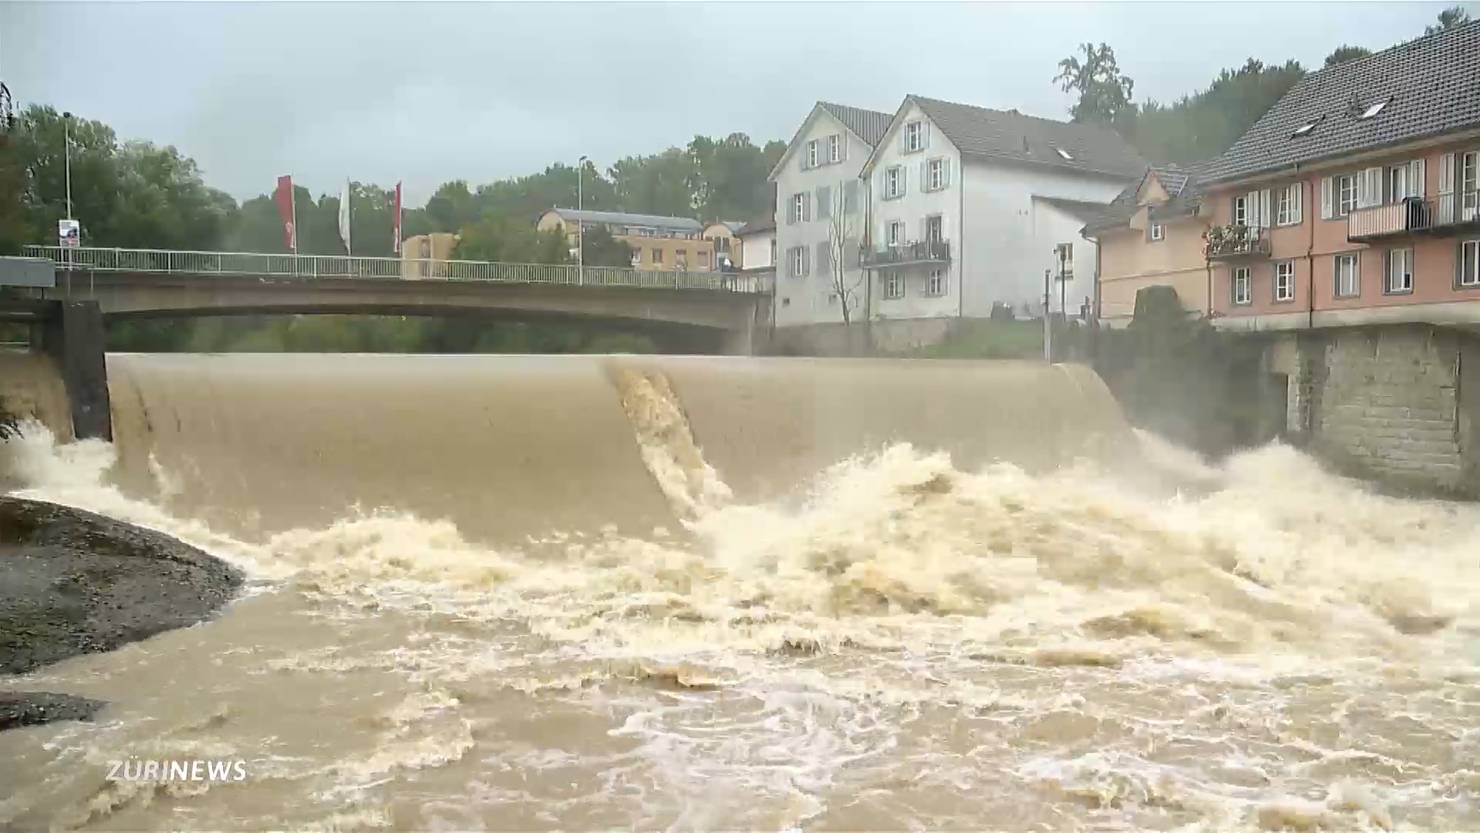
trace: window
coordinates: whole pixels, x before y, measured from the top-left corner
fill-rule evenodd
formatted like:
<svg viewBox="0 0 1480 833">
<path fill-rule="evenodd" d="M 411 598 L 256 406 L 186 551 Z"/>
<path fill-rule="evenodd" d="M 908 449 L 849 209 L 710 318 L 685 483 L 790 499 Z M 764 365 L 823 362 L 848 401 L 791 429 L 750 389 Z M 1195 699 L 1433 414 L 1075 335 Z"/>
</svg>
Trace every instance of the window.
<svg viewBox="0 0 1480 833">
<path fill-rule="evenodd" d="M 701 267 L 708 267 L 710 264 L 710 253 L 706 251 L 700 251 L 698 254 L 698 262 Z"/>
<path fill-rule="evenodd" d="M 1238 267 L 1233 270 L 1232 287 L 1232 300 L 1235 305 L 1247 305 L 1251 303 L 1252 299 L 1250 269 L 1246 267 Z"/>
<path fill-rule="evenodd" d="M 1409 248 L 1397 248 L 1387 251 L 1385 258 L 1385 291 L 1389 294 L 1400 294 L 1412 292 L 1413 287 L 1413 250 Z"/>
<path fill-rule="evenodd" d="M 680 249 L 676 251 L 675 266 L 675 270 L 686 271 L 688 263 L 687 264 L 688 251 L 684 249 Z"/>
<path fill-rule="evenodd" d="M 809 262 L 808 249 L 804 246 L 796 246 L 789 249 L 789 270 L 791 277 L 796 278 L 805 277 L 808 273 Z"/>
<path fill-rule="evenodd" d="M 901 299 L 904 295 L 904 280 L 902 274 L 897 271 L 891 271 L 886 274 L 885 278 L 884 295 L 885 299 Z"/>
<path fill-rule="evenodd" d="M 941 296 L 945 294 L 946 290 L 946 271 L 942 268 L 934 268 L 928 273 L 925 290 L 925 294 L 929 296 Z"/>
<path fill-rule="evenodd" d="M 1360 290 L 1359 275 L 1359 261 L 1356 253 L 1338 255 L 1334 257 L 1335 296 L 1340 297 L 1352 297 L 1358 295 Z"/>
<path fill-rule="evenodd" d="M 1302 185 L 1298 182 L 1289 184 L 1277 190 L 1276 209 L 1276 224 L 1281 226 L 1296 225 L 1302 222 Z"/>
<path fill-rule="evenodd" d="M 906 124 L 904 128 L 904 148 L 906 152 L 915 152 L 925 149 L 925 130 L 923 121 L 913 121 Z"/>
<path fill-rule="evenodd" d="M 842 161 L 843 157 L 843 152 L 842 135 L 835 134 L 828 137 L 829 149 L 828 155 L 830 163 L 837 163 Z"/>
<path fill-rule="evenodd" d="M 1286 302 L 1294 300 L 1295 294 L 1295 263 L 1292 259 L 1274 263 L 1274 301 L 1279 302 Z"/>
<path fill-rule="evenodd" d="M 904 241 L 904 223 L 901 221 L 892 221 L 888 223 L 886 230 L 886 242 L 889 247 L 894 247 L 903 245 Z"/>
<path fill-rule="evenodd" d="M 943 219 L 941 215 L 931 215 L 926 218 L 925 223 L 925 240 L 932 242 L 939 242 L 943 240 Z"/>
<path fill-rule="evenodd" d="M 1074 161 L 1074 156 L 1067 151 L 1060 148 L 1054 148 L 1057 154 L 1063 159 L 1067 161 Z"/>
<path fill-rule="evenodd" d="M 932 159 L 927 162 L 926 171 L 926 190 L 935 191 L 944 189 L 948 183 L 947 176 L 947 165 L 945 159 Z"/>
<path fill-rule="evenodd" d="M 653 248 L 652 253 L 651 262 L 656 265 L 664 263 L 664 254 L 662 248 Z"/>
<path fill-rule="evenodd" d="M 788 223 L 800 223 L 810 220 L 810 207 L 808 194 L 801 192 L 793 195 L 788 218 Z"/>
<path fill-rule="evenodd" d="M 633 268 L 639 267 L 641 263 L 641 254 L 642 250 L 634 247 L 631 258 L 631 264 Z"/>
<path fill-rule="evenodd" d="M 807 143 L 806 147 L 805 168 L 809 169 L 817 167 L 819 162 L 819 149 L 817 140 L 812 140 Z"/>
<path fill-rule="evenodd" d="M 1151 241 L 1160 241 L 1164 239 L 1165 235 L 1164 225 L 1157 223 L 1152 223 L 1149 230 L 1149 236 Z"/>
<path fill-rule="evenodd" d="M 1476 219 L 1480 214 L 1480 152 L 1472 151 L 1460 154 L 1460 181 L 1459 186 L 1461 202 L 1460 219 L 1466 222 Z"/>
<path fill-rule="evenodd" d="M 1352 174 L 1343 174 L 1333 178 L 1337 198 L 1335 206 L 1337 217 L 1343 217 L 1349 214 L 1357 205 L 1357 187 L 1356 176 Z"/>
<path fill-rule="evenodd" d="M 884 199 L 890 199 L 897 198 L 903 195 L 905 178 L 903 166 L 895 165 L 886 169 L 884 173 Z"/>
<path fill-rule="evenodd" d="M 1234 198 L 1233 207 L 1233 224 L 1244 226 L 1248 225 L 1249 211 L 1249 200 L 1247 195 L 1241 195 Z"/>
<path fill-rule="evenodd" d="M 1462 287 L 1480 287 L 1480 239 L 1463 241 L 1460 246 L 1460 260 L 1458 272 L 1458 284 Z"/>
<path fill-rule="evenodd" d="M 1384 108 L 1389 100 L 1381 100 L 1373 103 L 1366 107 L 1359 117 L 1361 119 L 1369 119 L 1379 114 Z"/>
</svg>

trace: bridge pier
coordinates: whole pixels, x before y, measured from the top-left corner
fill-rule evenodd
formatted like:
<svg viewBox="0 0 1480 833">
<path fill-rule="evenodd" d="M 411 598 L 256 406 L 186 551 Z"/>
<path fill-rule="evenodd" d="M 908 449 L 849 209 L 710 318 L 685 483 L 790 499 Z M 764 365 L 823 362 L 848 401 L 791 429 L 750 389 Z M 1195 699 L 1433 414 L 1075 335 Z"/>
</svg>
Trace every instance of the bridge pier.
<svg viewBox="0 0 1480 833">
<path fill-rule="evenodd" d="M 35 317 L 31 320 L 32 346 L 51 357 L 58 367 L 67 396 L 75 439 L 112 439 L 111 414 L 105 356 L 106 334 L 99 304 L 94 301 L 46 301 L 27 304 Z"/>
</svg>

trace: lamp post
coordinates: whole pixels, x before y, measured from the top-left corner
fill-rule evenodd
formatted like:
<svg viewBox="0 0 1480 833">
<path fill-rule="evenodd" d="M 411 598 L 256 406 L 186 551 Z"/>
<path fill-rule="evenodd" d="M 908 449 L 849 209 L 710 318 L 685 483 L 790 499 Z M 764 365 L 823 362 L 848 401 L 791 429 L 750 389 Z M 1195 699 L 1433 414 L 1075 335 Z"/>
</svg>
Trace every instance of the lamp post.
<svg viewBox="0 0 1480 833">
<path fill-rule="evenodd" d="M 64 159 L 67 220 L 74 219 L 73 212 L 70 166 L 70 122 L 73 115 L 69 112 L 62 113 L 64 125 Z"/>
<path fill-rule="evenodd" d="M 580 215 L 583 210 L 583 184 L 584 166 L 589 158 L 583 154 L 578 160 L 578 215 L 577 219 L 578 227 L 578 285 L 584 285 L 584 220 Z"/>
</svg>

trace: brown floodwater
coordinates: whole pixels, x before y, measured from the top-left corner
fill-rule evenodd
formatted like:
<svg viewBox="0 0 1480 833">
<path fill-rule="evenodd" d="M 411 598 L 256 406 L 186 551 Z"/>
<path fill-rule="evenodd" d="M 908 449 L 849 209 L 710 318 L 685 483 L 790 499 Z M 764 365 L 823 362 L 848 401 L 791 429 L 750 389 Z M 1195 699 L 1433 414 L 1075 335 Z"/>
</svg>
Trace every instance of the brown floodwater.
<svg viewBox="0 0 1480 833">
<path fill-rule="evenodd" d="M 0 477 L 22 495 L 67 503 L 168 532 L 243 567 L 250 589 L 215 620 L 6 682 L 108 700 L 97 720 L 0 732 L 0 830 L 583 830 L 621 828 L 733 830 L 1480 830 L 1480 512 L 1476 506 L 1378 496 L 1280 445 L 1244 452 L 1215 467 L 1129 428 L 1100 380 L 1084 369 L 1024 363 L 621 357 L 114 355 L 108 358 L 117 444 L 56 442 L 39 423 L 0 448 Z M 245 779 L 117 778 L 115 761 L 242 761 Z"/>
</svg>

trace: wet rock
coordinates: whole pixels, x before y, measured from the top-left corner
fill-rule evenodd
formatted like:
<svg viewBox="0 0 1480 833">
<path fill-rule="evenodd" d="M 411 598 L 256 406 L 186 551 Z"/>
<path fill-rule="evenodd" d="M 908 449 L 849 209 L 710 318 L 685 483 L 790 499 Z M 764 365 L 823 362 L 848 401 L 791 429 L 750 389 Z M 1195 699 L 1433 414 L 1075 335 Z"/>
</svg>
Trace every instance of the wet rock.
<svg viewBox="0 0 1480 833">
<path fill-rule="evenodd" d="M 235 595 L 243 580 L 240 570 L 164 534 L 139 528 L 84 511 L 36 501 L 0 496 L 0 674 L 18 674 L 80 654 L 105 652 L 170 629 L 192 625 L 214 614 Z"/>
<path fill-rule="evenodd" d="M 64 720 L 91 720 L 94 714 L 106 704 L 101 701 L 70 695 L 45 692 L 0 692 L 0 732 L 8 729 L 41 724 Z"/>
</svg>

